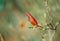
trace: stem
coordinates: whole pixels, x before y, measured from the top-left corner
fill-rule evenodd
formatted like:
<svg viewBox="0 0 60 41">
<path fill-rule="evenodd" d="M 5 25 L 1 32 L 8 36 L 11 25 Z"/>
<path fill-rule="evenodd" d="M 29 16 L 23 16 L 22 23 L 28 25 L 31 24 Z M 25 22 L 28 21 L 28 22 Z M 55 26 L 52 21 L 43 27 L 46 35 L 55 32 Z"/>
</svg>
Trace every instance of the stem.
<svg viewBox="0 0 60 41">
<path fill-rule="evenodd" d="M 5 41 L 4 37 L 0 32 L 0 41 Z"/>
<path fill-rule="evenodd" d="M 54 25 L 50 23 L 44 26 L 52 26 L 48 29 L 55 30 L 56 30 L 57 26 L 54 26 Z M 39 27 L 43 29 L 43 27 L 39 25 L 36 26 Z M 46 30 L 46 29 L 45 28 L 45 30 Z"/>
<path fill-rule="evenodd" d="M 42 26 L 38 25 L 36 26 L 42 28 L 44 28 Z"/>
</svg>

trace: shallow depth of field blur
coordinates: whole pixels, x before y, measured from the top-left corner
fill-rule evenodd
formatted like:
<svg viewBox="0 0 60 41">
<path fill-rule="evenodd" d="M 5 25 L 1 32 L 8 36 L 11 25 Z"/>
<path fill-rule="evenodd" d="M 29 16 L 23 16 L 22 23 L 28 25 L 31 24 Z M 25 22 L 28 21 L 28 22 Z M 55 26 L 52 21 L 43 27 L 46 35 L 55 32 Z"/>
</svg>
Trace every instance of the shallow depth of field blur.
<svg viewBox="0 0 60 41">
<path fill-rule="evenodd" d="M 60 38 L 59 40 L 60 36 L 60 0 L 0 0 L 0 41 L 60 41 Z M 50 26 L 45 26 L 45 25 L 50 23 L 50 21 L 53 25 L 53 26 L 57 25 L 57 30 L 56 31 L 54 30 L 49 30 L 51 29 L 47 30 L 42 29 L 44 30 L 42 30 L 41 31 L 39 27 L 35 28 L 35 26 L 34 26 L 29 22 L 28 18 L 24 12 L 25 11 L 31 12 L 30 13 L 36 20 L 38 24 L 38 25 L 42 25 L 45 29 L 46 28 Z M 53 23 L 52 21 L 53 19 Z"/>
</svg>

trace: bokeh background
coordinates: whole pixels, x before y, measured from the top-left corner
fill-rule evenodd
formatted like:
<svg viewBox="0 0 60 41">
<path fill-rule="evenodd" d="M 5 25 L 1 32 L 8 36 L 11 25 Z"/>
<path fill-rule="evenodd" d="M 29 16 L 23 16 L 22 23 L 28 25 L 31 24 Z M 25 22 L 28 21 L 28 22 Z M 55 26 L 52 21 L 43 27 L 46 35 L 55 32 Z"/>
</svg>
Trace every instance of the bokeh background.
<svg viewBox="0 0 60 41">
<path fill-rule="evenodd" d="M 0 0 L 0 41 L 60 41 L 59 37 L 60 39 L 60 23 L 59 25 L 60 21 L 60 0 Z M 44 30 L 39 30 L 41 29 L 37 27 L 36 29 L 30 22 L 29 22 L 27 17 L 24 12 L 26 11 L 30 12 L 31 15 L 34 16 L 34 17 L 38 23 L 38 24 L 43 26 L 44 28 L 48 26 L 44 26 L 48 23 L 52 23 L 55 27 L 56 24 L 58 24 L 56 32 L 53 30 L 46 30 L 42 29 Z M 53 19 L 53 23 L 52 21 Z"/>
</svg>

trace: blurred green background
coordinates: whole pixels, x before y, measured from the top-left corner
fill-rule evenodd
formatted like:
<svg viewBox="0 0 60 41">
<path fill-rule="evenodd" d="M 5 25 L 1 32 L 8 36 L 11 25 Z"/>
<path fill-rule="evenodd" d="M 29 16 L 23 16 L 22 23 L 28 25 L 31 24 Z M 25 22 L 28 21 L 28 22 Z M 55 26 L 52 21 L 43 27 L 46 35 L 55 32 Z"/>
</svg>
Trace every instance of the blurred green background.
<svg viewBox="0 0 60 41">
<path fill-rule="evenodd" d="M 50 30 L 41 30 L 38 28 L 34 28 L 33 24 L 32 26 L 31 24 L 28 20 L 27 16 L 25 15 L 24 11 L 26 11 L 30 12 L 31 15 L 34 16 L 35 19 L 37 20 L 38 24 L 43 26 L 44 28 L 46 24 L 52 22 L 53 25 L 54 23 L 54 27 L 58 21 L 58 24 L 60 21 L 60 0 L 0 0 L 0 34 L 1 34 L 0 38 L 3 38 L 1 39 L 0 39 L 1 41 L 5 40 L 3 41 L 60 41 L 59 37 L 60 38 L 58 35 L 60 34 L 59 30 L 60 32 L 60 27 L 59 29 L 60 25 L 60 23 L 58 26 L 57 30 L 54 35 L 53 39 L 54 40 L 50 39 L 54 31 Z M 23 26 L 21 26 L 21 22 L 23 22 Z M 52 21 L 53 19 L 53 23 Z"/>
</svg>

